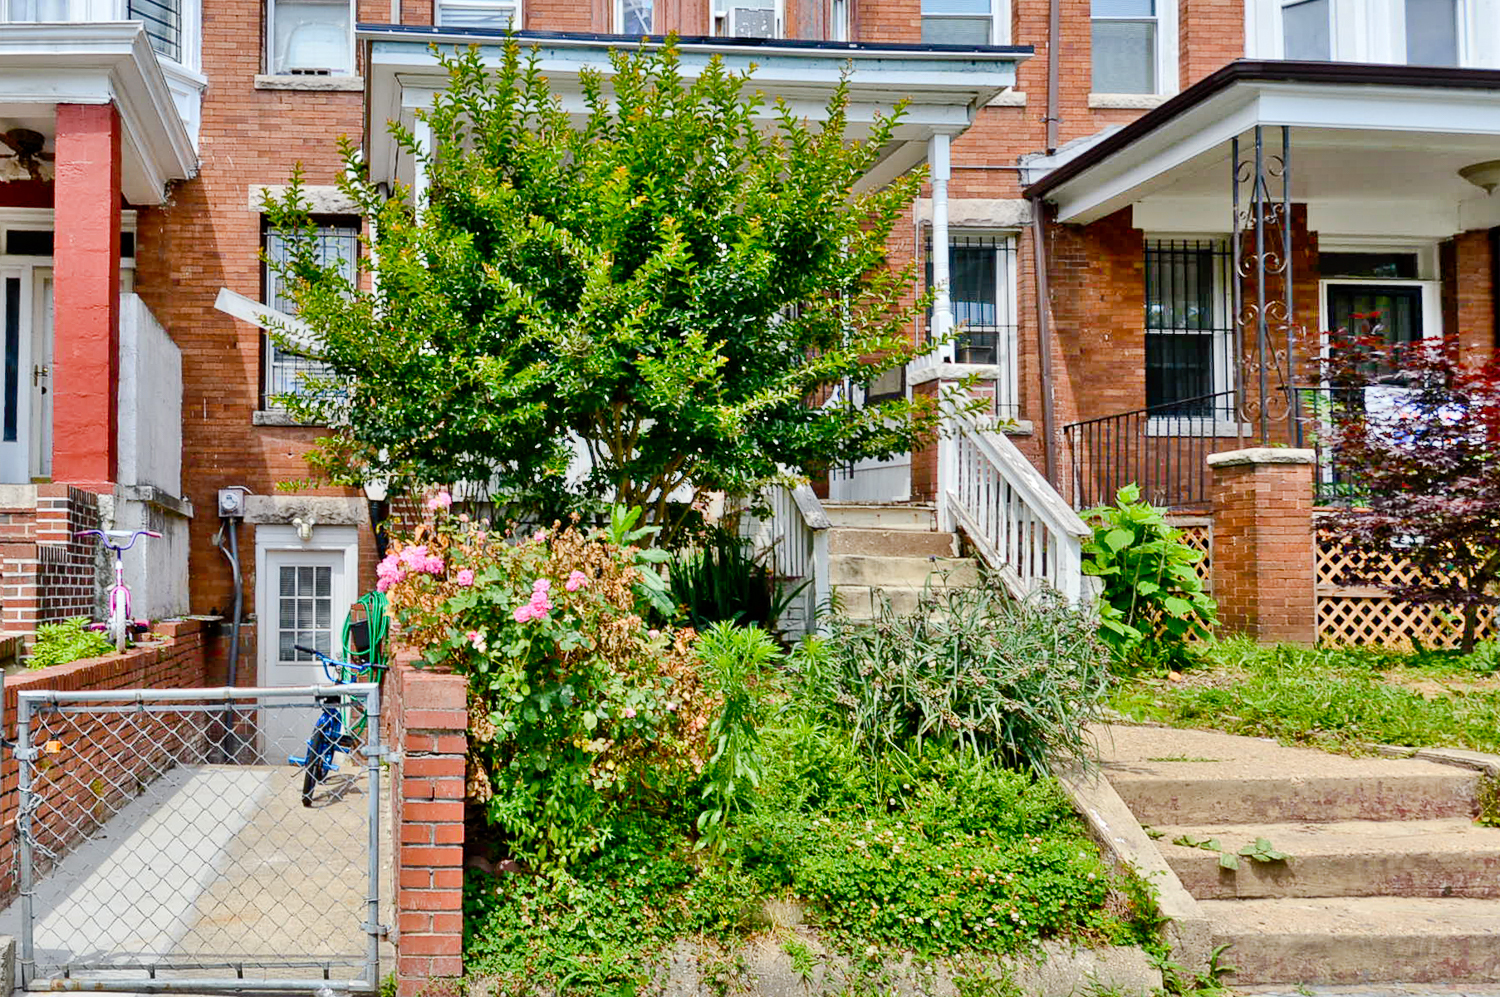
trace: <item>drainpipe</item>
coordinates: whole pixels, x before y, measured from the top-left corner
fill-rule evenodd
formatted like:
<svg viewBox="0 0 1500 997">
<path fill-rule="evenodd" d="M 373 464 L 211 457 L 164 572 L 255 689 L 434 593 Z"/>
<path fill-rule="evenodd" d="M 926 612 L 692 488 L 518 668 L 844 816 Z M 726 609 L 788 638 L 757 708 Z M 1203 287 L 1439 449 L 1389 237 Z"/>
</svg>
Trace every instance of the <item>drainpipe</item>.
<svg viewBox="0 0 1500 997">
<path fill-rule="evenodd" d="M 1048 34 L 1046 114 L 1046 150 L 1049 157 L 1055 153 L 1058 143 L 1060 69 L 1059 64 L 1060 20 L 1060 0 L 1050 0 L 1049 11 Z"/>
<path fill-rule="evenodd" d="M 1031 197 L 1031 204 L 1038 335 L 1042 396 L 1045 469 L 1046 478 L 1054 489 L 1058 488 L 1058 463 L 1055 404 L 1050 325 L 1050 296 L 1048 280 L 1048 267 L 1043 229 L 1045 218 L 1044 206 L 1040 197 Z"/>
</svg>

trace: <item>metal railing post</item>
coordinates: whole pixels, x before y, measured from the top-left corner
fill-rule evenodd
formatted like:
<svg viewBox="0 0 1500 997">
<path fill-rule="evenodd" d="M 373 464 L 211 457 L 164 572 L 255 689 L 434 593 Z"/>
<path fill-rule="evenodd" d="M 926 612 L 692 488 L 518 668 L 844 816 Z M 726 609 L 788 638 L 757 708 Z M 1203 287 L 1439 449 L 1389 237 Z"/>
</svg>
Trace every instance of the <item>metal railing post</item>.
<svg viewBox="0 0 1500 997">
<path fill-rule="evenodd" d="M 367 930 L 366 980 L 377 992 L 380 986 L 379 945 L 385 931 L 380 921 L 380 810 L 383 751 L 381 745 L 380 695 L 377 687 L 368 693 L 366 704 L 367 757 L 369 786 L 368 830 L 368 870 Z"/>
<path fill-rule="evenodd" d="M 19 771 L 18 776 L 19 805 L 16 820 L 16 834 L 19 857 L 20 945 L 18 964 L 21 988 L 29 986 L 35 974 L 34 929 L 34 874 L 32 844 L 33 838 L 32 813 L 34 809 L 30 734 L 31 702 L 23 696 L 18 698 L 16 750 Z"/>
</svg>

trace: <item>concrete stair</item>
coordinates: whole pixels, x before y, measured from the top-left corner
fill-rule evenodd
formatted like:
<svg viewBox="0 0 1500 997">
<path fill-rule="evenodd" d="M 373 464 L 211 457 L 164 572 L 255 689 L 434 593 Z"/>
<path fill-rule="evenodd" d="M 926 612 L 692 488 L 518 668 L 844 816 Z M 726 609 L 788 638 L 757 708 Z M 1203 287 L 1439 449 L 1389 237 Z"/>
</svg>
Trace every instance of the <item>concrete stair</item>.
<svg viewBox="0 0 1500 997">
<path fill-rule="evenodd" d="M 956 557 L 958 545 L 955 534 L 937 531 L 935 506 L 916 503 L 886 504 L 824 503 L 823 508 L 833 526 L 829 529 L 830 581 L 846 616 L 864 621 L 878 617 L 883 604 L 904 615 L 915 611 L 924 588 L 969 587 L 978 584 L 978 566 L 972 559 Z"/>
<path fill-rule="evenodd" d="M 1352 758 L 1212 732 L 1113 727 L 1101 743 L 1102 766 L 1110 782 L 1138 820 L 1152 830 L 1159 852 L 1210 923 L 1213 945 L 1229 945 L 1220 962 L 1236 968 L 1230 982 L 1237 986 L 1376 986 L 1438 984 L 1500 984 L 1500 830 L 1474 824 L 1479 770 L 1427 760 L 1381 757 Z M 1219 853 L 1173 841 L 1215 839 L 1227 853 L 1263 837 L 1289 858 L 1264 864 L 1242 855 L 1234 872 L 1218 866 Z"/>
</svg>

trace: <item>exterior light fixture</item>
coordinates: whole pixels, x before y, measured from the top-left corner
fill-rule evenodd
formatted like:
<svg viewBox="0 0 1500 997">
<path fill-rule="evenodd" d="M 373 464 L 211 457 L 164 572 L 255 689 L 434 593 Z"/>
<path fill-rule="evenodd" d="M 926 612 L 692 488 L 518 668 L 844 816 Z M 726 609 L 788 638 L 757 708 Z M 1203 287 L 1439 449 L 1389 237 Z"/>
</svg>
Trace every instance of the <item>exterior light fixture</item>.
<svg viewBox="0 0 1500 997">
<path fill-rule="evenodd" d="M 1460 177 L 1485 190 L 1487 194 L 1492 194 L 1500 183 L 1500 159 L 1470 165 L 1458 170 Z"/>
</svg>

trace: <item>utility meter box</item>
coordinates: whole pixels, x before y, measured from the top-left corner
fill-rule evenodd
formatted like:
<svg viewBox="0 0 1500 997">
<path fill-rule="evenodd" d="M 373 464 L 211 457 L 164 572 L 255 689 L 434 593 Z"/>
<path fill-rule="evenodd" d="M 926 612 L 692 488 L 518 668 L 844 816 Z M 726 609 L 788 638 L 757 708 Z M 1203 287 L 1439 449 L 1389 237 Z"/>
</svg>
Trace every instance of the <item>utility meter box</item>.
<svg viewBox="0 0 1500 997">
<path fill-rule="evenodd" d="M 245 500 L 246 490 L 241 487 L 221 488 L 218 492 L 218 516 L 225 518 L 243 518 L 245 514 Z"/>
</svg>

